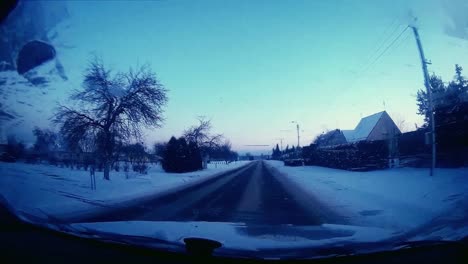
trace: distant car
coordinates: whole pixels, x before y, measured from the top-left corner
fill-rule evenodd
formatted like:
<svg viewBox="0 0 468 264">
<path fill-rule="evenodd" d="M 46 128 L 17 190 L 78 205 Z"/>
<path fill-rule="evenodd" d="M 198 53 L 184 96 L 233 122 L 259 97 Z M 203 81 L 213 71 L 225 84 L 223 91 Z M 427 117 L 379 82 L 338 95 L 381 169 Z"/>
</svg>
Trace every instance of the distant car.
<svg viewBox="0 0 468 264">
<path fill-rule="evenodd" d="M 284 165 L 287 166 L 304 166 L 304 160 L 302 159 L 287 159 L 285 160 L 284 161 Z"/>
<path fill-rule="evenodd" d="M 0 161 L 4 162 L 8 162 L 12 163 L 16 162 L 16 158 L 11 155 L 7 153 L 4 153 L 0 155 Z"/>
</svg>

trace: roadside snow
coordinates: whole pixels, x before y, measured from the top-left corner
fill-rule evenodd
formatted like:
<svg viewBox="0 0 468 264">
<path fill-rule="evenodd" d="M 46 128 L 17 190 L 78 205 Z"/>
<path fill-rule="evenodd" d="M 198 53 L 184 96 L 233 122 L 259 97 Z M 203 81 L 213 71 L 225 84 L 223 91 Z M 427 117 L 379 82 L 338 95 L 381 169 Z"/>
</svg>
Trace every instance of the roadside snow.
<svg viewBox="0 0 468 264">
<path fill-rule="evenodd" d="M 112 171 L 110 181 L 103 180 L 102 172 L 96 172 L 96 190 L 91 190 L 90 176 L 88 171 L 80 170 L 72 170 L 68 168 L 61 168 L 49 165 L 17 163 L 6 163 L 0 162 L 0 194 L 18 211 L 22 211 L 35 215 L 43 215 L 42 212 L 55 217 L 62 217 L 101 209 L 147 196 L 168 193 L 216 176 L 223 172 L 245 165 L 247 162 L 238 161 L 230 164 L 210 164 L 207 170 L 178 174 L 164 172 L 159 165 L 151 165 L 148 174 L 144 175 L 129 171 L 129 180 L 123 171 L 118 172 Z"/>
<path fill-rule="evenodd" d="M 267 161 L 268 166 L 280 172 L 279 176 L 283 176 L 331 209 L 337 213 L 347 218 L 352 225 L 380 227 L 393 230 L 397 233 L 402 233 L 430 222 L 442 215 L 457 215 L 459 221 L 466 221 L 466 214 L 460 213 L 454 214 L 455 210 L 468 203 L 468 168 L 454 169 L 437 169 L 434 177 L 429 176 L 429 169 L 407 168 L 392 169 L 368 172 L 354 172 L 314 166 L 294 167 L 287 167 L 278 161 Z"/>
</svg>

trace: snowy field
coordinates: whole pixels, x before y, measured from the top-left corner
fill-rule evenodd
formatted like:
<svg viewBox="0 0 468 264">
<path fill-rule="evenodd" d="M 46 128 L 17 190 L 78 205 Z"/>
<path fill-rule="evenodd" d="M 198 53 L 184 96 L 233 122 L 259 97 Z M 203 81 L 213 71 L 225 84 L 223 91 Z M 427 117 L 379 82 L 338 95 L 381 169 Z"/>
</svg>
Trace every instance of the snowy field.
<svg viewBox="0 0 468 264">
<path fill-rule="evenodd" d="M 429 176 L 429 169 L 409 168 L 403 168 L 364 172 L 353 172 L 328 168 L 311 166 L 299 167 L 287 167 L 278 161 L 267 161 L 268 166 L 275 168 L 279 175 L 286 177 L 295 185 L 339 214 L 346 217 L 351 225 L 376 227 L 394 230 L 395 234 L 409 231 L 435 222 L 457 223 L 466 226 L 468 218 L 465 212 L 468 204 L 468 168 L 454 169 L 437 169 L 434 177 Z"/>
<path fill-rule="evenodd" d="M 89 172 L 82 170 L 74 170 L 47 165 L 18 163 L 0 163 L 0 193 L 15 209 L 42 216 L 42 212 L 55 217 L 65 217 L 100 209 L 151 195 L 168 193 L 216 176 L 221 173 L 245 165 L 247 161 L 240 161 L 229 164 L 210 164 L 207 170 L 179 174 L 171 173 L 165 173 L 159 165 L 151 165 L 147 175 L 129 171 L 129 180 L 123 171 L 118 172 L 112 171 L 110 181 L 103 180 L 103 172 L 96 172 L 96 190 L 91 190 L 91 185 Z"/>
</svg>

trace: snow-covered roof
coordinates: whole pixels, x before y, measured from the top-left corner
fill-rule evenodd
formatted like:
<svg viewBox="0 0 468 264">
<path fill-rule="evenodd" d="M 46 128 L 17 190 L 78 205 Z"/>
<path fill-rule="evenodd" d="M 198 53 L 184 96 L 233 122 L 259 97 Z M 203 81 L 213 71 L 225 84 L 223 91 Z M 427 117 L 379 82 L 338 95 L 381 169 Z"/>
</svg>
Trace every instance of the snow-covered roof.
<svg viewBox="0 0 468 264">
<path fill-rule="evenodd" d="M 381 111 L 383 112 L 376 113 L 372 115 L 362 118 L 357 126 L 354 130 L 342 130 L 343 133 L 345 137 L 348 142 L 355 142 L 363 140 L 366 140 L 369 135 L 372 131 L 375 126 L 385 112 L 386 111 Z"/>
</svg>

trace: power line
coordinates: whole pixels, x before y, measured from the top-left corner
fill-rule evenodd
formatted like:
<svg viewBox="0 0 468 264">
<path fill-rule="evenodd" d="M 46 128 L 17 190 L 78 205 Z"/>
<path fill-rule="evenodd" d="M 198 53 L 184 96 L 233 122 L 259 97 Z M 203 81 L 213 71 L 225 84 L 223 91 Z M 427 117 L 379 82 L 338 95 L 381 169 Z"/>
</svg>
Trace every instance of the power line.
<svg viewBox="0 0 468 264">
<path fill-rule="evenodd" d="M 391 49 L 388 54 L 392 54 L 394 52 L 401 46 L 405 43 L 406 44 L 408 44 L 408 41 L 411 35 L 412 34 L 406 34 L 406 36 L 397 43 L 394 48 Z"/>
<path fill-rule="evenodd" d="M 353 86 L 356 82 L 363 74 L 367 72 L 370 67 L 382 56 L 381 54 L 385 52 L 392 44 L 398 37 L 394 38 L 392 42 L 388 45 L 387 45 L 390 40 L 398 33 L 398 29 L 402 26 L 399 22 L 401 18 L 400 16 L 397 16 L 387 28 L 383 32 L 383 33 L 377 42 L 376 48 L 373 51 L 370 56 L 367 56 L 366 63 L 362 64 L 358 68 L 355 72 L 355 76 L 351 82 L 350 81 L 350 86 Z M 384 51 L 380 52 L 380 54 L 378 52 L 382 50 L 385 46 L 386 47 Z M 392 27 L 393 27 L 390 34 L 387 34 Z"/>
<path fill-rule="evenodd" d="M 377 47 L 373 49 L 373 50 L 367 58 L 366 63 L 362 64 L 362 66 L 363 66 L 367 65 L 370 60 L 382 49 L 385 44 L 397 31 L 400 26 L 400 24 L 396 23 L 399 19 L 398 15 L 392 22 L 383 32 L 379 39 L 374 46 Z M 396 22 L 395 28 L 392 31 L 390 35 L 386 34 L 388 33 L 390 29 Z M 386 35 L 388 36 L 386 38 L 385 35 Z"/>
<path fill-rule="evenodd" d="M 362 74 L 366 73 L 386 52 L 396 43 L 407 30 L 409 28 L 408 26 L 404 28 L 400 33 L 376 58 L 363 70 Z"/>
<path fill-rule="evenodd" d="M 411 35 L 412 34 L 405 34 L 407 35 L 403 38 L 401 38 L 402 36 L 397 37 L 393 42 L 394 45 L 389 45 L 386 50 L 387 52 L 383 51 L 383 52 L 380 57 L 376 58 L 376 62 L 379 58 L 393 54 L 397 50 L 404 44 L 406 44 L 405 47 L 408 43 L 408 41 Z M 371 64 L 361 73 L 363 74 L 367 72 L 368 70 L 372 68 L 372 67 L 375 63 Z M 405 28 L 402 33 L 404 34 L 405 29 L 408 29 L 406 28 Z"/>
</svg>

